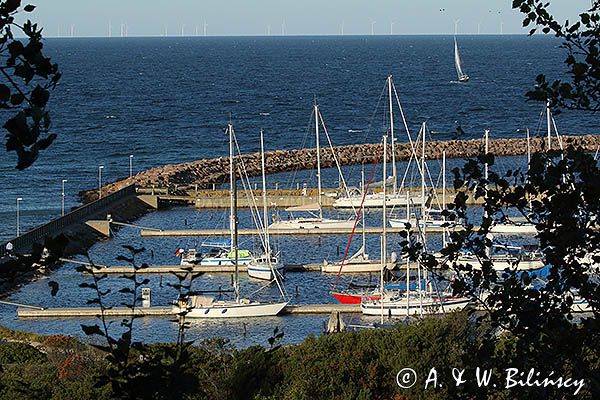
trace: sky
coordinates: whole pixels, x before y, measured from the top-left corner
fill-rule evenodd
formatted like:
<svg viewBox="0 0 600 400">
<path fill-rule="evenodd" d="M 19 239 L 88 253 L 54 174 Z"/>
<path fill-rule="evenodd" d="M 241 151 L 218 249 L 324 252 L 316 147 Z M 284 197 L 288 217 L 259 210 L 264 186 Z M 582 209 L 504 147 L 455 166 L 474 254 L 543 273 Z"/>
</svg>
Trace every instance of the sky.
<svg viewBox="0 0 600 400">
<path fill-rule="evenodd" d="M 338 35 L 343 33 L 348 35 L 419 34 L 453 34 L 455 20 L 459 20 L 458 31 L 465 34 L 511 34 L 528 32 L 522 28 L 522 17 L 518 10 L 511 10 L 511 0 L 236 0 L 29 0 L 38 7 L 29 17 L 45 27 L 44 34 L 49 37 L 62 36 L 91 37 L 108 36 L 110 31 L 113 37 L 124 35 L 135 36 L 180 36 L 204 35 L 205 22 L 207 36 L 267 35 L 281 35 L 283 31 L 287 35 Z M 551 12 L 561 20 L 568 18 L 573 19 L 584 9 L 590 5 L 590 0 L 557 0 L 551 2 Z"/>
</svg>

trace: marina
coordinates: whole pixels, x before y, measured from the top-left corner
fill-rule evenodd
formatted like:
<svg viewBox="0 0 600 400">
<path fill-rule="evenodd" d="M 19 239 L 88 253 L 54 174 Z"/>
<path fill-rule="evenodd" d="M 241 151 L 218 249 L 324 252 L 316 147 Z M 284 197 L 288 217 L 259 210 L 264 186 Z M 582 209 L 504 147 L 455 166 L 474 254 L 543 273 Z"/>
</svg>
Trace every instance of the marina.
<svg viewBox="0 0 600 400">
<path fill-rule="evenodd" d="M 156 149 L 147 149 L 145 155 L 128 154 L 129 174 L 110 174 L 110 162 L 97 168 L 97 181 L 79 183 L 78 201 L 69 200 L 63 215 L 50 217 L 43 223 L 24 222 L 17 237 L 7 231 L 0 247 L 0 255 L 7 255 L 6 244 L 11 243 L 13 252 L 28 254 L 48 237 L 69 236 L 74 248 L 49 270 L 38 270 L 32 280 L 9 296 L 8 302 L 40 305 L 42 309 L 3 305 L 3 321 L 16 327 L 33 326 L 35 319 L 69 319 L 65 324 L 78 331 L 77 319 L 96 318 L 99 309 L 84 306 L 95 294 L 82 288 L 101 276 L 110 318 L 130 316 L 125 293 L 118 293 L 127 283 L 122 277 L 135 275 L 145 282 L 140 288 L 152 293 L 152 306 L 135 308 L 142 325 L 159 326 L 161 331 L 173 334 L 173 302 L 180 300 L 179 307 L 197 308 L 190 319 L 198 329 L 194 335 L 203 339 L 221 331 L 203 318 L 209 313 L 223 314 L 236 307 L 242 314 L 263 306 L 256 316 L 243 317 L 266 330 L 259 319 L 290 327 L 289 340 L 293 342 L 322 331 L 322 320 L 330 313 L 348 314 L 353 324 L 368 325 L 385 317 L 428 313 L 414 304 L 413 296 L 433 310 L 438 302 L 459 310 L 466 303 L 461 299 L 452 302 L 447 296 L 449 277 L 442 262 L 439 271 L 424 271 L 420 263 L 403 260 L 399 246 L 409 222 L 411 238 L 425 236 L 428 247 L 439 251 L 452 233 L 464 230 L 461 222 L 446 222 L 441 209 L 454 201 L 453 171 L 484 148 L 496 156 L 496 166 L 502 173 L 527 166 L 527 158 L 547 148 L 547 132 L 541 127 L 530 137 L 516 130 L 506 118 L 492 123 L 493 135 L 484 141 L 481 134 L 485 128 L 480 121 L 467 126 L 469 133 L 461 137 L 462 126 L 441 128 L 434 118 L 426 124 L 406 112 L 401 100 L 409 104 L 421 93 L 398 76 L 376 74 L 366 88 L 383 87 L 380 99 L 360 109 L 365 116 L 375 112 L 384 126 L 356 129 L 344 123 L 354 117 L 331 105 L 333 98 L 327 94 L 293 106 L 295 135 L 279 136 L 287 124 L 278 114 L 260 114 L 249 124 L 233 119 L 201 130 L 206 138 L 216 129 L 226 133 L 208 144 L 192 131 L 186 131 L 195 149 L 180 145 L 177 152 L 166 145 L 160 162 L 152 163 Z M 511 224 L 499 223 L 492 227 L 495 242 L 492 248 L 495 269 L 515 268 L 525 251 L 535 242 L 536 227 L 513 217 Z M 481 73 L 464 64 L 465 52 L 470 59 L 468 40 L 451 36 L 447 47 L 454 52 L 456 76 L 461 84 L 478 85 Z M 560 135 L 561 146 L 574 145 L 593 153 L 600 145 L 595 124 L 569 126 L 569 135 Z M 194 276 L 191 292 L 215 292 L 217 296 L 181 299 L 177 287 L 180 278 Z M 468 193 L 465 200 L 474 222 L 481 217 L 482 198 Z M 547 267 L 532 254 L 520 268 L 544 273 Z M 479 270 L 481 262 L 467 253 L 459 258 Z M 241 324 L 223 320 L 227 335 L 231 337 Z M 141 250 L 134 257 L 135 268 L 122 261 L 129 258 L 127 247 Z M 523 105 L 522 120 L 533 119 L 538 111 Z M 58 283 L 58 293 L 49 295 L 49 281 Z M 94 274 L 78 271 L 74 266 L 90 267 Z M 256 337 L 239 339 L 246 344 L 256 343 Z M 381 308 L 382 291 L 395 294 L 385 299 Z M 57 333 L 62 329 L 57 323 L 50 331 Z M 154 340 L 163 336 L 144 332 Z M 434 107 L 431 115 L 445 112 Z M 117 117 L 104 122 L 121 123 Z"/>
<path fill-rule="evenodd" d="M 600 2 L 545 2 L 538 0 L 400 2 L 396 1 L 159 2 L 136 0 L 97 4 L 93 2 L 0 0 L 0 125 L 4 131 L 0 209 L 0 400 L 26 399 L 81 400 L 143 399 L 238 400 L 373 399 L 600 399 L 600 169 Z"/>
</svg>

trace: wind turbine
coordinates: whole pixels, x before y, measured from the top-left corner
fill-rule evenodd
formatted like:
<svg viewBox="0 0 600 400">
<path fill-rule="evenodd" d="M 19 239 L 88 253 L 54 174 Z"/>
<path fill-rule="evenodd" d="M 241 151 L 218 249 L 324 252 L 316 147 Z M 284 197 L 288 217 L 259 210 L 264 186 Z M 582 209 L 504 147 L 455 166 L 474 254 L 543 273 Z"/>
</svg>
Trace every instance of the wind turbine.
<svg viewBox="0 0 600 400">
<path fill-rule="evenodd" d="M 207 25 L 206 20 L 204 20 L 203 27 L 203 36 L 206 37 L 207 35 L 207 31 L 208 23 Z"/>
<path fill-rule="evenodd" d="M 108 37 L 111 38 L 112 36 L 112 22 L 109 18 L 108 25 Z"/>
<path fill-rule="evenodd" d="M 478 35 L 481 34 L 481 22 L 478 22 Z"/>
<path fill-rule="evenodd" d="M 504 22 L 501 21 L 500 24 L 500 34 L 504 34 L 503 30 Z"/>
<path fill-rule="evenodd" d="M 271 36 L 271 26 L 269 23 L 267 26 L 267 36 Z"/>
<path fill-rule="evenodd" d="M 197 25 L 195 25 L 195 36 L 199 36 L 199 26 Z"/>
<path fill-rule="evenodd" d="M 376 22 L 375 20 L 371 20 L 371 35 L 374 35 L 374 26 Z"/>
<path fill-rule="evenodd" d="M 71 24 L 70 31 L 70 37 L 73 38 L 74 36 L 74 26 L 75 25 Z"/>
<path fill-rule="evenodd" d="M 343 37 L 345 33 L 344 32 L 344 28 L 345 22 L 346 21 L 342 20 L 341 25 L 341 34 Z"/>
<path fill-rule="evenodd" d="M 285 17 L 282 22 L 281 31 L 282 36 L 285 36 L 286 34 L 286 30 Z"/>
<path fill-rule="evenodd" d="M 391 22 L 390 20 L 390 35 L 391 35 L 395 34 L 393 32 L 393 27 L 395 23 L 396 22 L 392 20 Z"/>
<path fill-rule="evenodd" d="M 181 27 L 181 36 L 184 37 L 185 35 L 185 29 L 186 25 L 184 23 Z"/>
<path fill-rule="evenodd" d="M 124 37 L 125 35 L 125 29 L 123 20 L 121 20 L 120 29 L 120 37 Z"/>
</svg>

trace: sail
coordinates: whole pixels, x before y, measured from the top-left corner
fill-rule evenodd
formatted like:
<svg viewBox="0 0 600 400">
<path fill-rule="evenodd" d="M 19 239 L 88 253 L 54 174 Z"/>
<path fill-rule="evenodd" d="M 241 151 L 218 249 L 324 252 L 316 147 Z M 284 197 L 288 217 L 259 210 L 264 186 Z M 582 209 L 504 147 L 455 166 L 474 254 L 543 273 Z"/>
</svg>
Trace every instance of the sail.
<svg viewBox="0 0 600 400">
<path fill-rule="evenodd" d="M 454 37 L 454 44 L 455 64 L 456 70 L 459 78 L 463 76 L 464 76 L 464 71 L 463 73 L 457 42 L 456 37 Z"/>
</svg>

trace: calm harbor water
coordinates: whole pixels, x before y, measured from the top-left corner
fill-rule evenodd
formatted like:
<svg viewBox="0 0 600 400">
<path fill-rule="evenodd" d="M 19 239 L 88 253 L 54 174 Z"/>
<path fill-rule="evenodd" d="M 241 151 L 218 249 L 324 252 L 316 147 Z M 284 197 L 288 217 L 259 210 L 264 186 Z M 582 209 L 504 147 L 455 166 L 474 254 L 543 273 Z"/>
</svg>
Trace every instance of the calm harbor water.
<svg viewBox="0 0 600 400">
<path fill-rule="evenodd" d="M 4 153 L 0 160 L 3 190 L 0 200 L 0 237 L 7 240 L 15 231 L 15 197 L 21 197 L 21 230 L 26 230 L 60 215 L 61 179 L 66 179 L 67 208 L 78 205 L 77 192 L 98 185 L 98 165 L 104 165 L 103 182 L 129 175 L 129 155 L 134 154 L 134 170 L 226 155 L 228 146 L 224 128 L 229 118 L 233 119 L 242 152 L 257 152 L 259 129 L 265 128 L 267 149 L 288 149 L 314 145 L 307 129 L 313 100 L 316 95 L 334 145 L 379 142 L 386 120 L 380 99 L 387 75 L 392 73 L 412 132 L 427 120 L 433 139 L 451 139 L 458 124 L 466 131 L 464 138 L 479 138 L 487 127 L 495 137 L 520 137 L 527 126 L 537 133 L 542 105 L 526 101 L 524 95 L 540 71 L 552 76 L 561 75 L 563 54 L 558 43 L 549 37 L 499 36 L 460 36 L 461 53 L 471 80 L 466 84 L 458 84 L 452 61 L 453 42 L 450 36 L 231 38 L 49 39 L 46 48 L 65 73 L 62 83 L 52 96 L 53 128 L 60 136 L 31 169 L 17 173 L 13 155 Z M 236 322 L 194 322 L 189 334 L 191 339 L 225 335 L 240 345 L 265 342 L 275 326 L 284 327 L 288 343 L 321 332 L 324 315 L 261 319 L 244 326 Z M 177 261 L 172 254 L 177 248 L 193 246 L 200 239 L 186 238 L 141 239 L 135 229 L 123 228 L 112 239 L 95 244 L 89 252 L 96 263 L 113 264 L 124 243 L 147 248 L 143 261 L 153 264 L 171 264 Z M 84 278 L 71 267 L 64 267 L 50 277 L 62 285 L 57 297 L 50 296 L 46 278 L 26 286 L 10 298 L 15 301 L 51 307 L 81 305 L 92 294 L 77 287 Z M 341 258 L 347 237 L 279 238 L 286 264 L 315 262 Z M 150 213 L 137 222 L 141 225 L 168 228 L 225 226 L 227 219 L 223 211 L 198 211 L 186 208 Z M 288 274 L 285 285 L 296 303 L 333 302 L 327 293 L 334 278 L 314 273 Z M 0 305 L 0 323 L 10 327 L 44 333 L 79 334 L 81 320 L 16 321 L 14 308 Z M 563 134 L 599 133 L 597 116 L 566 112 L 556 118 Z M 166 319 L 138 320 L 137 338 L 150 341 L 174 339 L 177 326 Z M 154 305 L 169 305 L 175 292 L 166 284 L 171 278 L 150 277 Z M 279 174 L 269 177 L 269 186 L 295 187 L 296 183 L 314 182 L 314 172 L 306 171 L 295 174 Z M 228 275 L 202 276 L 198 288 L 230 285 Z M 343 168 L 347 179 L 356 186 L 361 172 L 359 167 Z M 500 170 L 523 165 L 522 156 L 499 161 Z M 337 172 L 333 168 L 323 172 L 326 186 L 337 186 Z M 378 237 L 368 237 L 371 256 L 378 257 Z M 267 299 L 277 295 L 276 288 L 270 287 L 257 294 Z M 248 294 L 259 287 L 260 282 L 241 282 Z M 433 180 L 439 179 L 439 162 L 431 165 Z M 123 282 L 112 278 L 106 284 L 116 290 Z M 397 250 L 398 237 L 389 239 L 390 251 Z M 367 217 L 375 224 L 381 216 L 374 212 Z M 448 170 L 460 164 L 460 160 L 449 161 Z M 119 297 L 111 294 L 110 301 L 118 305 Z"/>
</svg>

